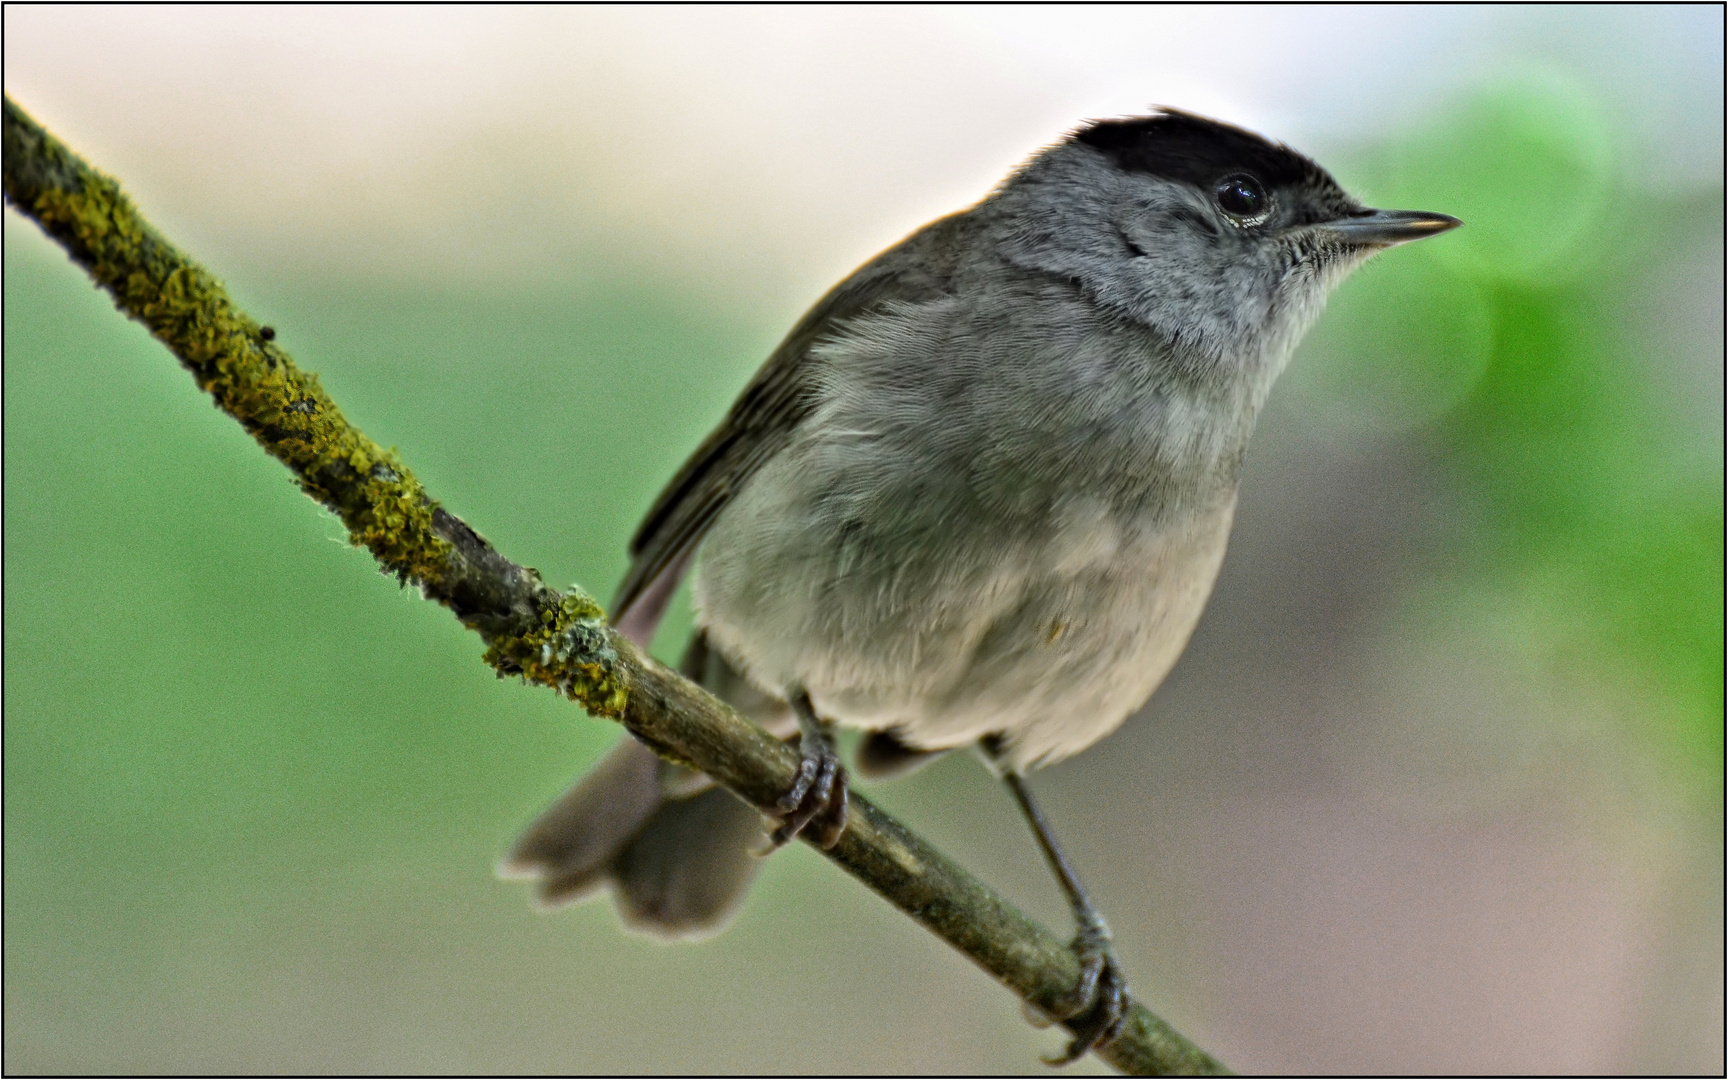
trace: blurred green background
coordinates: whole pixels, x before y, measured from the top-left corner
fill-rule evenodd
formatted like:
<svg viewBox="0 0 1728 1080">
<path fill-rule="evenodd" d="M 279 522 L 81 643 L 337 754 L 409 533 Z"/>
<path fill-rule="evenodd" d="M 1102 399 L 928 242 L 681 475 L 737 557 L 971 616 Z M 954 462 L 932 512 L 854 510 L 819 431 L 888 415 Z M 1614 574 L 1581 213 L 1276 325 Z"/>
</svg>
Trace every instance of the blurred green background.
<svg viewBox="0 0 1728 1080">
<path fill-rule="evenodd" d="M 1067 76 L 1113 15 L 724 13 L 465 16 L 273 13 L 86 14 L 41 9 L 7 19 L 7 92 L 122 183 L 164 231 L 211 268 L 372 437 L 397 447 L 433 493 L 515 559 L 606 595 L 636 517 L 806 303 L 894 236 L 979 194 L 1016 159 L 1127 91 L 1249 121 L 1313 154 L 1370 204 L 1455 213 L 1467 229 L 1381 257 L 1343 287 L 1273 397 L 1251 454 L 1232 553 L 1191 650 L 1148 708 L 1107 745 L 1036 778 L 1113 926 L 1139 997 L 1241 1071 L 1716 1071 L 1723 1060 L 1723 151 L 1662 118 L 1721 109 L 1721 10 L 1580 16 L 1446 16 L 1451 52 L 1312 85 L 1307 113 L 1273 104 L 1339 26 L 1321 13 L 1266 15 L 1253 78 L 1168 59 L 1229 22 L 1229 14 L 1133 13 L 1169 69 Z M 546 694 L 490 677 L 471 634 L 387 578 L 26 220 L 5 218 L 5 1068 L 10 1072 L 1034 1071 L 1056 1037 L 1024 1026 L 1010 995 L 804 848 L 774 857 L 735 928 L 703 945 L 667 947 L 622 933 L 604 901 L 544 916 L 490 869 L 515 831 L 619 735 Z M 537 84 L 527 75 L 466 144 L 390 142 L 386 98 L 338 92 L 378 64 L 422 88 L 564 57 L 618 52 L 650 95 L 560 83 L 557 109 L 627 118 L 562 144 L 511 111 Z M 870 794 L 1054 927 L 1065 917 L 1008 802 L 963 755 Z M 904 83 L 938 47 L 959 49 L 936 99 L 961 114 L 1010 78 L 1044 101 L 1028 120 L 1008 96 L 944 155 L 894 151 L 944 132 Z M 736 73 L 734 113 L 710 145 L 658 118 L 691 57 Z M 211 62 L 216 73 L 152 84 L 116 59 L 133 46 Z M 1350 32 L 1389 43 L 1441 16 L 1381 11 Z M 791 104 L 754 132 L 751 104 L 803 96 L 826 112 L 801 127 Z M 831 177 L 814 174 L 832 128 L 859 133 Z M 708 54 L 765 35 L 778 44 L 756 64 Z M 1353 106 L 1364 80 L 1403 112 Z M 376 129 L 331 129 L 347 113 L 376 113 Z M 687 610 L 659 641 L 676 652 Z"/>
</svg>

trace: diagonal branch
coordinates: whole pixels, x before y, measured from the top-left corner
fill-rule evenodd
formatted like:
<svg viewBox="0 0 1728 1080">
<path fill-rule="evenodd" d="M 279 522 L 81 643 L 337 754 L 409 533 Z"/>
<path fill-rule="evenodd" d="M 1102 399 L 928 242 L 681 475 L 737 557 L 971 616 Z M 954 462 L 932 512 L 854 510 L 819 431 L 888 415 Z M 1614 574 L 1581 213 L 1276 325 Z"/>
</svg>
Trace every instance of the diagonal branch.
<svg viewBox="0 0 1728 1080">
<path fill-rule="evenodd" d="M 754 805 L 769 805 L 793 783 L 799 753 L 614 633 L 597 603 L 576 587 L 564 593 L 545 586 L 535 570 L 516 565 L 430 497 L 401 461 L 348 423 L 311 373 L 300 370 L 262 327 L 233 304 L 218 280 L 163 239 L 132 206 L 115 181 L 93 170 L 7 98 L 4 103 L 4 193 L 6 202 L 36 221 L 114 299 L 119 310 L 140 322 L 182 362 L 201 389 L 292 471 L 304 492 L 342 518 L 354 545 L 368 548 L 386 571 L 446 607 L 488 644 L 484 659 L 499 672 L 552 687 L 596 716 L 612 718 L 664 757 L 697 768 Z M 1080 967 L 1068 946 L 881 810 L 855 794 L 848 828 L 828 857 L 968 957 L 1035 1008 L 1048 1009 L 1076 984 Z M 1136 1075 L 1220 1074 L 1224 1067 L 1137 1003 L 1121 1036 L 1096 1052 L 1115 1068 Z"/>
</svg>

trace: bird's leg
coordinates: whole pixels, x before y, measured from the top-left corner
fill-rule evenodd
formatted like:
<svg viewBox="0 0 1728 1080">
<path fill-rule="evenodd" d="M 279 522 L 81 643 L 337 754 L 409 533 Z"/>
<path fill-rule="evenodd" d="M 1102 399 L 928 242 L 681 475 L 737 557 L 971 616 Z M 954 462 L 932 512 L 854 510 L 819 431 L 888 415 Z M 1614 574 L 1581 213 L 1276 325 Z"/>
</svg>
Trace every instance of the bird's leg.
<svg viewBox="0 0 1728 1080">
<path fill-rule="evenodd" d="M 813 822 L 817 822 L 816 842 L 826 850 L 835 846 L 847 823 L 848 794 L 846 772 L 835 748 L 832 726 L 817 716 L 807 692 L 795 687 L 787 697 L 799 721 L 802 761 L 792 787 L 775 805 L 784 822 L 771 836 L 774 846 L 779 847 L 802 834 Z"/>
<path fill-rule="evenodd" d="M 1072 947 L 1081 966 L 1078 982 L 1049 1010 L 1057 1021 L 1074 1021 L 1075 1036 L 1062 1057 L 1044 1059 L 1051 1065 L 1067 1064 L 1117 1037 L 1127 1017 L 1128 993 L 1126 981 L 1113 950 L 1110 932 L 1056 841 L 1049 826 L 1020 775 L 1004 765 L 1002 777 L 1021 808 L 1055 877 L 1070 902 L 1077 928 Z M 984 746 L 993 759 L 999 759 L 994 739 Z"/>
</svg>

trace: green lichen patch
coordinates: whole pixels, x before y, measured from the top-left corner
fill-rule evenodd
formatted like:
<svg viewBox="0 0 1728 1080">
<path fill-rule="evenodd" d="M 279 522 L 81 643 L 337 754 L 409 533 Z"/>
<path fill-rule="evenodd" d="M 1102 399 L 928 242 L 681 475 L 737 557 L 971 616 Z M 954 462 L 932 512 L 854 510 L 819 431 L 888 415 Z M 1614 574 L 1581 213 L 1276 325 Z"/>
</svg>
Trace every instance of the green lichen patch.
<svg viewBox="0 0 1728 1080">
<path fill-rule="evenodd" d="M 119 310 L 139 321 L 174 353 L 218 406 L 241 423 L 264 448 L 294 472 L 304 492 L 340 515 L 355 545 L 367 548 L 392 575 L 437 589 L 448 565 L 449 545 L 432 530 L 435 504 L 401 461 L 349 424 L 312 373 L 301 371 L 258 323 L 236 308 L 217 279 L 162 239 L 137 212 L 115 181 L 87 166 L 7 99 L 5 109 L 6 199 L 37 221 L 113 296 Z"/>
<path fill-rule="evenodd" d="M 519 675 L 527 681 L 553 687 L 593 715 L 621 720 L 628 696 L 617 652 L 610 645 L 610 634 L 601 607 L 579 589 L 573 589 L 541 610 L 539 625 L 524 634 L 494 638 L 483 658 L 502 675 Z"/>
<path fill-rule="evenodd" d="M 292 470 L 304 492 L 339 515 L 354 545 L 367 548 L 390 574 L 421 586 L 426 595 L 450 604 L 466 566 L 435 525 L 436 504 L 393 451 L 383 449 L 347 422 L 312 372 L 302 371 L 275 341 L 276 335 L 236 308 L 218 279 L 174 248 L 141 217 L 114 180 L 92 169 L 8 99 L 5 103 L 5 194 L 8 201 L 36 220 L 110 294 L 121 311 L 140 322 L 177 357 L 218 407 L 240 422 L 265 449 Z M 486 658 L 499 671 L 554 687 L 596 715 L 620 718 L 627 696 L 601 608 L 578 589 L 565 596 L 545 589 L 529 608 L 539 607 L 539 623 L 526 634 L 492 636 Z M 476 582 L 460 582 L 471 593 Z"/>
</svg>

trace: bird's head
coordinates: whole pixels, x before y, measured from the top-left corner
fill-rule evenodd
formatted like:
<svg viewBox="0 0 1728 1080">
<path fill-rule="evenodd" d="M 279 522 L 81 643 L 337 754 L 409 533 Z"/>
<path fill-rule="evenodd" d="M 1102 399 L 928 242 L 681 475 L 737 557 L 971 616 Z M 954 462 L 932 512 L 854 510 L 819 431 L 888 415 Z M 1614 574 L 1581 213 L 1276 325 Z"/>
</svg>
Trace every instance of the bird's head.
<svg viewBox="0 0 1728 1080">
<path fill-rule="evenodd" d="M 1147 116 L 1091 122 L 1032 159 L 1001 187 L 994 198 L 1010 230 L 1004 253 L 1024 268 L 1068 276 L 1097 303 L 1156 330 L 1174 345 L 1174 359 L 1214 376 L 1248 371 L 1274 377 L 1339 280 L 1377 251 L 1451 229 L 1461 222 L 1440 213 L 1367 209 L 1310 158 L 1246 130 L 1177 110 L 1161 109 Z"/>
</svg>

